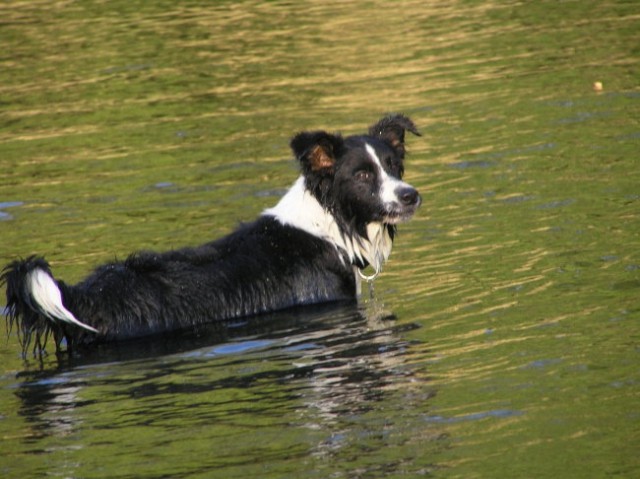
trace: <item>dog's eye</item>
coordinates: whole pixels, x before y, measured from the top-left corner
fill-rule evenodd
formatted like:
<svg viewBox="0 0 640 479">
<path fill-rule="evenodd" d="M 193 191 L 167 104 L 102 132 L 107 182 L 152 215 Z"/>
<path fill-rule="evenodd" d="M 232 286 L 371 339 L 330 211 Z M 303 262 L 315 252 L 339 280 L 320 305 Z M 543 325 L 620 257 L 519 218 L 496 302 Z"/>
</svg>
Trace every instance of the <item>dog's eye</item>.
<svg viewBox="0 0 640 479">
<path fill-rule="evenodd" d="M 373 172 L 372 172 L 368 170 L 360 170 L 356 171 L 355 176 L 356 180 L 360 181 L 367 182 L 371 181 L 373 178 Z"/>
</svg>

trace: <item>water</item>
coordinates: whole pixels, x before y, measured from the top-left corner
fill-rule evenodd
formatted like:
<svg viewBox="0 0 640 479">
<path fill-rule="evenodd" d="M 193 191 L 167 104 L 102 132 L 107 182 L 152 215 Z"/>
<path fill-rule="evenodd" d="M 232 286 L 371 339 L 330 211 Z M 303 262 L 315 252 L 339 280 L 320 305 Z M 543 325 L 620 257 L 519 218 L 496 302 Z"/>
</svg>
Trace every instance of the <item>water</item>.
<svg viewBox="0 0 640 479">
<path fill-rule="evenodd" d="M 106 347 L 79 358 L 21 359 L 15 332 L 0 344 L 0 473 L 5 477 L 306 477 L 331 478 L 415 477 L 630 478 L 640 476 L 640 345 L 639 104 L 640 17 L 635 2 L 368 2 L 355 5 L 349 2 L 81 2 L 51 4 L 6 1 L 0 8 L 0 261 L 35 253 L 46 254 L 58 277 L 75 282 L 96 264 L 141 248 L 165 249 L 208 241 L 272 205 L 298 175 L 287 148 L 288 138 L 303 128 L 358 133 L 389 110 L 411 115 L 425 136 L 408 140 L 407 180 L 420 189 L 424 202 L 415 220 L 403 226 L 390 261 L 374 286 L 373 300 L 366 288 L 360 304 L 301 310 L 151 341 Z"/>
</svg>

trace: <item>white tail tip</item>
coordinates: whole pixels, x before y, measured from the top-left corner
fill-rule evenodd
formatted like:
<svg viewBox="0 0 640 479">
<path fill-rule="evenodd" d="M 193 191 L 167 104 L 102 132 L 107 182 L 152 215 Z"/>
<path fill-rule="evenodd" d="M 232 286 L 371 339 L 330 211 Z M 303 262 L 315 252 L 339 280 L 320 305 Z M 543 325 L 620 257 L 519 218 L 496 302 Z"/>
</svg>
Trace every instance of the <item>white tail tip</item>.
<svg viewBox="0 0 640 479">
<path fill-rule="evenodd" d="M 72 324 L 92 332 L 99 333 L 96 329 L 77 320 L 73 314 L 63 306 L 61 293 L 57 285 L 51 276 L 46 272 L 40 269 L 35 269 L 29 275 L 27 279 L 27 287 L 31 296 L 36 303 L 43 314 L 53 321 L 57 320 Z"/>
</svg>

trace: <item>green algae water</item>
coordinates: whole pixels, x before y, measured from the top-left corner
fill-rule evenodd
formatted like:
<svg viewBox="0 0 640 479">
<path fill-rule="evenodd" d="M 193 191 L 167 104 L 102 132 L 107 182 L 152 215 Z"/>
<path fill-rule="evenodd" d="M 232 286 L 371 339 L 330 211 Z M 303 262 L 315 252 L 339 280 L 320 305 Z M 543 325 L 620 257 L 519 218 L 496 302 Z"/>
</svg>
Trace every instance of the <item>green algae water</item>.
<svg viewBox="0 0 640 479">
<path fill-rule="evenodd" d="M 298 174 L 286 144 L 298 130 L 323 128 L 348 134 L 361 132 L 386 112 L 404 112 L 416 122 L 424 136 L 408 138 L 407 180 L 421 191 L 424 203 L 413 221 L 401 227 L 390 262 L 357 306 L 337 305 L 291 311 L 169 337 L 101 347 L 92 354 L 73 358 L 22 358 L 15 330 L 0 342 L 0 473 L 1 477 L 175 478 L 631 478 L 640 477 L 640 16 L 637 2 L 614 1 L 288 2 L 154 2 L 4 2 L 0 7 L 0 256 L 3 264 L 19 256 L 45 254 L 59 279 L 78 281 L 95 265 L 141 249 L 164 249 L 201 243 L 228 232 L 274 204 Z"/>
</svg>

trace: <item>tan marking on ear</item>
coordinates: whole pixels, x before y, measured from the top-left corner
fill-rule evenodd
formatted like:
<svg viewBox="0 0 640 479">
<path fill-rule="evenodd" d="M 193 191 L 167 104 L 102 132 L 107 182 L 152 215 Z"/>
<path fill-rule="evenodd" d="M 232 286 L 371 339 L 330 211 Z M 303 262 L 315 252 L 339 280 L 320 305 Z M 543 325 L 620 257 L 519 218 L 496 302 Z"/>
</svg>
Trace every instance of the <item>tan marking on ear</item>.
<svg viewBox="0 0 640 479">
<path fill-rule="evenodd" d="M 404 143 L 401 139 L 397 138 L 393 138 L 388 141 L 391 145 L 400 155 L 404 156 L 406 150 L 405 147 Z"/>
<path fill-rule="evenodd" d="M 310 156 L 310 160 L 312 167 L 312 171 L 318 171 L 324 169 L 329 169 L 333 168 L 334 163 L 334 159 L 328 155 L 326 151 L 319 145 L 316 145 L 311 152 Z"/>
</svg>

